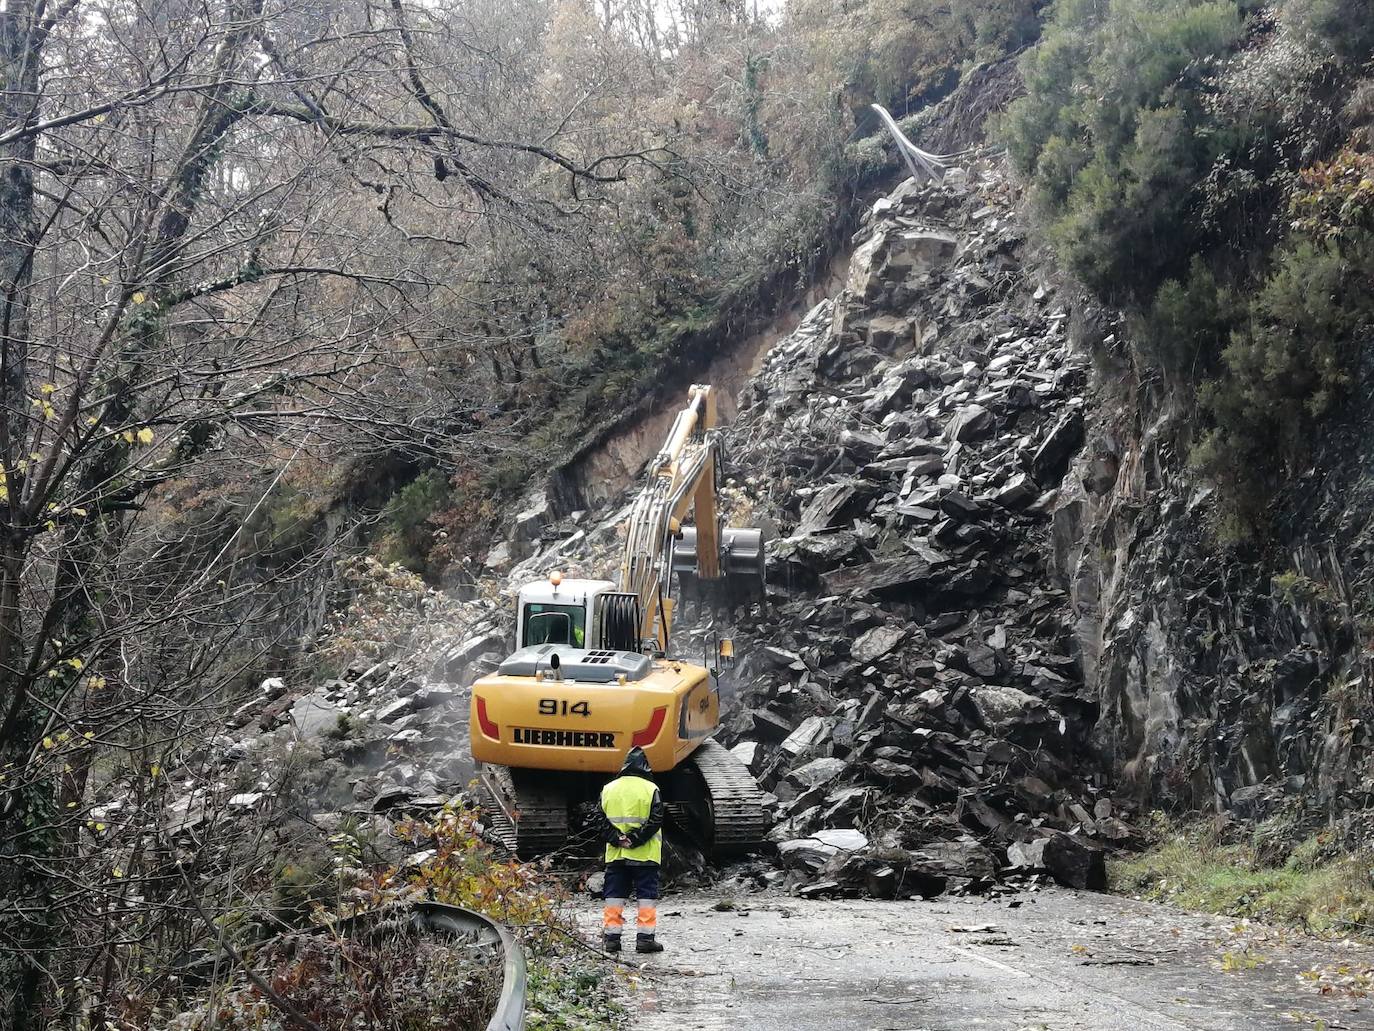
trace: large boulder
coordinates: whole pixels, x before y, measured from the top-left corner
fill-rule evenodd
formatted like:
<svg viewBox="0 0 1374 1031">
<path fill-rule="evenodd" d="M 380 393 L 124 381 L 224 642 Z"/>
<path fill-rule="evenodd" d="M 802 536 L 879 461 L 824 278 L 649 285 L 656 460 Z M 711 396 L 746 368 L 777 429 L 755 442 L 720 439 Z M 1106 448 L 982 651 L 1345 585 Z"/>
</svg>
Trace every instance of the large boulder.
<svg viewBox="0 0 1374 1031">
<path fill-rule="evenodd" d="M 834 724 L 833 719 L 817 716 L 810 716 L 781 743 L 780 749 L 793 757 L 797 757 L 823 748 L 829 741 Z"/>
<path fill-rule="evenodd" d="M 410 695 L 414 711 L 418 711 L 450 705 L 457 697 L 457 692 L 450 686 L 443 684 L 433 684 L 420 687 Z"/>
<path fill-rule="evenodd" d="M 911 630 L 898 626 L 885 624 L 872 628 L 860 636 L 851 647 L 851 656 L 855 661 L 866 664 L 878 662 L 889 654 L 911 636 Z"/>
<path fill-rule="evenodd" d="M 808 837 L 784 841 L 778 845 L 778 853 L 784 865 L 790 868 L 816 872 L 835 856 L 860 851 L 868 845 L 868 838 L 860 832 L 852 829 L 831 829 L 819 831 Z"/>
<path fill-rule="evenodd" d="M 756 775 L 761 767 L 764 756 L 762 747 L 758 742 L 745 740 L 735 745 L 730 750 L 741 763 Z"/>
<path fill-rule="evenodd" d="M 1085 436 L 1083 417 L 1079 410 L 1074 409 L 1065 413 L 1057 420 L 1031 458 L 1031 472 L 1037 483 L 1048 485 L 1058 485 L 1063 479 L 1073 454 L 1082 446 Z"/>
<path fill-rule="evenodd" d="M 942 230 L 925 228 L 912 230 L 896 234 L 889 243 L 887 250 L 887 267 L 907 275 L 923 273 L 945 264 L 955 255 L 959 239 L 952 233 Z"/>
<path fill-rule="evenodd" d="M 857 590 L 877 592 L 893 589 L 911 590 L 924 587 L 930 582 L 934 566 L 928 559 L 919 555 L 905 555 L 893 557 L 884 557 L 871 562 L 834 571 L 823 576 L 823 586 L 829 594 L 843 594 Z"/>
<path fill-rule="evenodd" d="M 1033 720 L 1045 707 L 1041 700 L 1017 688 L 1007 686 L 983 685 L 970 688 L 970 694 L 980 719 L 990 730 L 1003 735 L 1020 725 Z"/>
<path fill-rule="evenodd" d="M 547 494 L 541 491 L 528 500 L 526 507 L 516 515 L 513 521 L 509 543 L 509 555 L 516 561 L 521 561 L 532 555 L 541 540 L 543 530 L 553 522 L 552 508 Z"/>
<path fill-rule="evenodd" d="M 929 873 L 904 865 L 899 858 L 861 853 L 839 853 L 827 862 L 820 874 L 830 884 L 835 884 L 838 894 L 859 894 L 881 899 L 911 898 L 915 897 L 932 898 L 944 893 L 948 880 L 943 876 Z"/>
<path fill-rule="evenodd" d="M 486 570 L 499 576 L 507 574 L 515 563 L 515 557 L 512 552 L 510 541 L 498 541 L 488 551 L 483 563 Z"/>
<path fill-rule="evenodd" d="M 1009 478 L 994 496 L 995 502 L 1005 508 L 1016 510 L 1024 508 L 1038 499 L 1040 492 L 1034 480 L 1024 473 L 1018 473 Z"/>
<path fill-rule="evenodd" d="M 869 346 L 883 353 L 892 354 L 915 345 L 914 322 L 909 316 L 879 315 L 869 319 L 867 332 Z"/>
<path fill-rule="evenodd" d="M 845 772 L 847 765 L 843 760 L 832 757 L 821 757 L 794 769 L 788 775 L 788 780 L 800 788 L 809 789 L 828 784 L 838 778 Z"/>
<path fill-rule="evenodd" d="M 1045 869 L 1044 854 L 1046 842 L 1050 839 L 1041 837 L 1028 841 L 1013 841 L 1007 847 L 1008 867 L 1023 872 L 1036 872 Z"/>
<path fill-rule="evenodd" d="M 865 764 L 864 771 L 868 779 L 897 790 L 909 790 L 922 782 L 921 772 L 907 764 L 884 758 L 876 758 Z"/>
<path fill-rule="evenodd" d="M 851 482 L 841 482 L 826 485 L 815 492 L 802 508 L 796 530 L 799 536 L 845 525 L 844 511 L 858 492 L 858 484 Z"/>
<path fill-rule="evenodd" d="M 908 852 L 906 858 L 908 868 L 930 875 L 985 880 L 995 877 L 997 865 L 991 851 L 970 838 L 953 841 L 933 842 Z"/>
<path fill-rule="evenodd" d="M 883 258 L 887 241 L 887 233 L 878 231 L 857 248 L 851 256 L 846 287 L 856 297 L 863 300 L 873 299 L 880 291 L 883 281 Z"/>
<path fill-rule="evenodd" d="M 481 656 L 488 653 L 501 653 L 507 650 L 507 643 L 504 635 L 493 630 L 475 633 L 445 650 L 437 666 L 437 674 L 454 683 L 465 683 L 471 678 L 471 664 Z"/>
<path fill-rule="evenodd" d="M 1041 700 L 1017 688 L 1001 685 L 986 684 L 970 686 L 969 696 L 980 722 L 998 736 L 1026 747 L 1034 747 L 1055 744 L 1063 740 L 1062 726 L 1064 722 L 1060 713 Z"/>
<path fill-rule="evenodd" d="M 851 531 L 840 530 L 820 533 L 802 534 L 769 542 L 768 554 L 771 579 L 786 580 L 786 570 L 814 573 L 828 572 L 864 558 L 865 554 L 860 538 Z"/>
<path fill-rule="evenodd" d="M 854 296 L 864 301 L 872 301 L 880 296 L 886 286 L 898 284 L 911 277 L 921 275 L 947 263 L 954 257 L 958 247 L 958 238 L 948 231 L 927 228 L 891 233 L 885 227 L 877 231 L 854 251 L 851 257 L 847 286 Z"/>
<path fill-rule="evenodd" d="M 1042 864 L 1060 884 L 1073 888 L 1098 891 L 1106 891 L 1107 881 L 1104 852 L 1077 836 L 1062 832 L 1057 832 L 1044 840 L 1041 854 Z"/>
</svg>

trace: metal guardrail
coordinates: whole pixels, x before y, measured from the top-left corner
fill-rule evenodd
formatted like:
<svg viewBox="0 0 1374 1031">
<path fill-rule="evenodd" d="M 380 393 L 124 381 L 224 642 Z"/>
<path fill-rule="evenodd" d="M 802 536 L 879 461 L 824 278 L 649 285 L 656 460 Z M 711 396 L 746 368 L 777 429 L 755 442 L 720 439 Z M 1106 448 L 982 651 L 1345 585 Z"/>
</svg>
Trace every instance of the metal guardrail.
<svg viewBox="0 0 1374 1031">
<path fill-rule="evenodd" d="M 525 1011 L 527 988 L 527 964 L 523 948 L 506 927 L 479 913 L 456 906 L 429 902 L 417 902 L 412 905 L 410 923 L 417 931 L 440 932 L 487 941 L 498 940 L 502 947 L 504 962 L 502 989 L 495 1011 L 487 1026 L 487 1031 L 521 1031 L 525 1026 Z"/>
<path fill-rule="evenodd" d="M 942 182 L 952 156 L 931 154 L 918 148 L 907 138 L 889 112 L 881 105 L 875 103 L 870 105 L 875 110 L 894 141 L 913 178 L 919 182 L 925 180 L 936 182 Z"/>
<path fill-rule="evenodd" d="M 289 934 L 339 933 L 353 935 L 404 922 L 408 930 L 421 934 L 447 935 L 468 940 L 478 945 L 499 944 L 502 950 L 503 972 L 501 992 L 492 1016 L 486 1025 L 486 1031 L 524 1031 L 527 989 L 527 963 L 524 949 L 507 928 L 480 913 L 457 906 L 432 902 L 419 901 L 408 904 L 402 903 L 358 913 L 332 922 Z M 221 953 L 211 952 L 178 968 L 178 972 L 188 984 L 207 984 L 216 976 L 222 976 Z M 228 955 L 236 965 L 243 962 L 241 954 L 229 947 Z"/>
</svg>

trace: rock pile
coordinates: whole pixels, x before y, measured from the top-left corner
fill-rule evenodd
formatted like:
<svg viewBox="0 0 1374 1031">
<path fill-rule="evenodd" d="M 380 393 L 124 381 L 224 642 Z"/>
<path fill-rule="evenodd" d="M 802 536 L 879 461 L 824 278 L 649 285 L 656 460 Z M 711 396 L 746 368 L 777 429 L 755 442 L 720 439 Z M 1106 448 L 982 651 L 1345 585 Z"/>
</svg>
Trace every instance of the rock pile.
<svg viewBox="0 0 1374 1031">
<path fill-rule="evenodd" d="M 335 678 L 314 681 L 269 676 L 229 716 L 223 729 L 205 749 L 167 780 L 173 796 L 163 828 L 175 837 L 216 829 L 217 842 L 233 844 L 223 829 L 232 823 L 281 826 L 302 820 L 329 834 L 346 823 L 371 827 L 379 841 L 384 840 L 394 820 L 433 812 L 462 797 L 475 771 L 469 755 L 467 683 L 493 667 L 505 653 L 508 615 L 497 598 L 455 599 L 426 588 L 410 605 L 425 614 L 439 647 L 396 648 L 396 657 L 382 661 L 357 660 Z M 130 786 L 112 782 L 98 807 L 102 822 L 133 822 L 119 798 Z"/>
<path fill-rule="evenodd" d="M 724 736 L 777 799 L 779 854 L 792 884 L 809 893 L 934 894 L 952 887 L 978 889 L 1008 875 L 1049 874 L 1080 889 L 1104 886 L 1102 848 L 1132 834 L 1100 789 L 1086 741 L 1096 713 L 1074 656 L 1065 593 L 1047 569 L 1048 516 L 1071 461 L 1083 442 L 1087 363 L 1069 343 L 1069 315 L 1031 265 L 1012 190 L 995 166 L 983 165 L 936 186 L 909 181 L 875 204 L 857 242 L 845 291 L 813 309 L 795 332 L 776 346 L 743 397 L 730 444 L 736 519 L 776 530 L 767 551 L 768 605 L 736 620 L 737 692 Z"/>
</svg>

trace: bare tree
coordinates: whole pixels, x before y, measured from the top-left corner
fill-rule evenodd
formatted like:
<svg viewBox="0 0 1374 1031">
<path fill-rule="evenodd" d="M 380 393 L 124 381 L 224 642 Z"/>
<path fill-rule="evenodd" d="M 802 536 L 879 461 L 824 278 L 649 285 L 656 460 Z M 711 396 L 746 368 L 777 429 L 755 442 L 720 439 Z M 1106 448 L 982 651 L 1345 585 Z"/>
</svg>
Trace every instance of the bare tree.
<svg viewBox="0 0 1374 1031">
<path fill-rule="evenodd" d="M 508 316 L 478 338 L 464 307 L 500 307 L 491 297 L 520 284 L 469 282 L 440 273 L 437 255 L 461 271 L 463 251 L 488 250 L 496 238 L 529 239 L 632 174 L 666 159 L 657 142 L 583 135 L 576 105 L 532 112 L 519 107 L 538 92 L 538 68 L 528 53 L 476 25 L 505 5 L 476 3 L 451 12 L 400 1 L 278 4 L 266 0 L 10 1 L 0 12 L 0 292 L 0 990 L 1 1022 L 17 1030 L 79 1019 L 94 965 L 122 962 L 149 931 L 108 926 L 129 902 L 127 871 L 156 844 L 156 827 L 123 839 L 124 858 L 111 859 L 108 825 L 86 812 L 87 784 L 97 764 L 145 772 L 207 736 L 236 676 L 282 625 L 283 591 L 264 591 L 253 524 L 286 467 L 326 449 L 437 448 L 456 409 L 425 413 L 458 366 L 454 351 L 491 355 L 494 379 L 509 382 L 540 363 L 538 323 Z M 541 7 L 501 15 L 532 46 L 545 27 Z M 273 575 L 290 580 L 320 557 L 314 552 L 289 558 Z"/>
</svg>

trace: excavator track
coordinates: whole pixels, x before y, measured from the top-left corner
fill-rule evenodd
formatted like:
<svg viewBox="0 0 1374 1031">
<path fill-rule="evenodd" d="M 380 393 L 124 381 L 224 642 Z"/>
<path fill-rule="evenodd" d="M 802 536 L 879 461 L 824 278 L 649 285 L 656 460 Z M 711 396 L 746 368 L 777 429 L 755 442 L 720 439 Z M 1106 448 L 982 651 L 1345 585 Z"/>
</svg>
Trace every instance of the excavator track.
<svg viewBox="0 0 1374 1031">
<path fill-rule="evenodd" d="M 713 816 L 712 847 L 716 854 L 740 853 L 763 843 L 768 824 L 763 793 L 745 765 L 732 753 L 713 739 L 709 739 L 696 749 L 687 763 L 695 768 L 706 787 Z"/>
<path fill-rule="evenodd" d="M 512 771 L 509 767 L 482 764 L 479 771 L 483 811 L 495 836 L 509 851 L 523 859 L 558 850 L 565 844 L 569 831 L 567 798 L 549 778 L 525 771 Z"/>
</svg>

